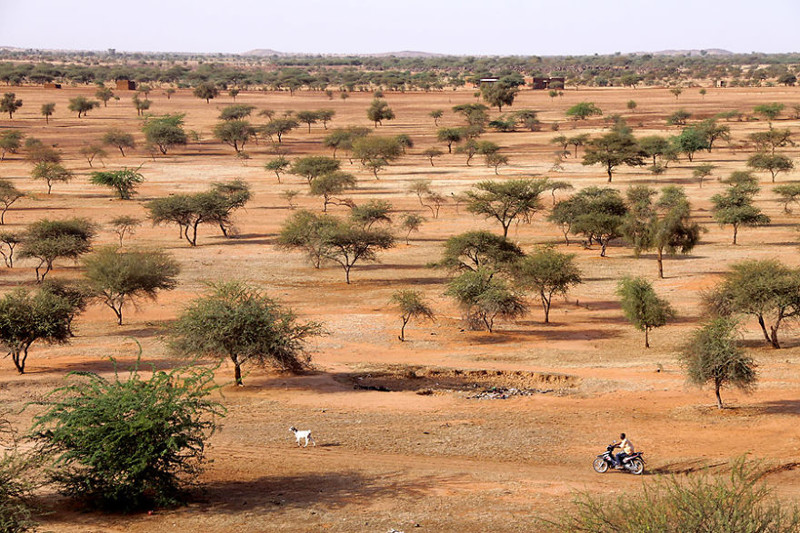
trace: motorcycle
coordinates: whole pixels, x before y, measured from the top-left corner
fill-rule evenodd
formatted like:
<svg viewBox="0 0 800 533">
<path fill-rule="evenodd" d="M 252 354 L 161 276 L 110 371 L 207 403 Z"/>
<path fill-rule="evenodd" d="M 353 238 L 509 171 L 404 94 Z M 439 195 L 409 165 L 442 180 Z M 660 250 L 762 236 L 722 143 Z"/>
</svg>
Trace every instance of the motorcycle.
<svg viewBox="0 0 800 533">
<path fill-rule="evenodd" d="M 608 444 L 606 451 L 602 454 L 598 455 L 593 462 L 593 467 L 596 472 L 601 474 L 606 472 L 611 468 L 615 468 L 617 465 L 612 451 L 617 447 L 617 443 Z M 622 470 L 627 471 L 635 475 L 641 475 L 644 471 L 644 467 L 645 461 L 643 457 L 643 452 L 637 452 L 626 457 L 622 461 Z"/>
</svg>

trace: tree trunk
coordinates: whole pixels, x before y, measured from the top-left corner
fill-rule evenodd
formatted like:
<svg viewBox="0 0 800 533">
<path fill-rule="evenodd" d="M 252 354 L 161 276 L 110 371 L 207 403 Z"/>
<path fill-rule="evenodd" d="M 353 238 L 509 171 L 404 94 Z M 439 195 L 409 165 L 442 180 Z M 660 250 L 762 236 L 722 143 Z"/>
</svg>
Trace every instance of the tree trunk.
<svg viewBox="0 0 800 533">
<path fill-rule="evenodd" d="M 511 221 L 509 219 L 508 223 L 505 223 L 501 221 L 501 224 L 503 228 L 503 235 L 504 239 L 507 239 L 507 235 L 510 225 Z"/>
<path fill-rule="evenodd" d="M 243 383 L 240 363 L 239 362 L 237 358 L 233 357 L 232 357 L 235 367 L 235 384 L 240 387 L 243 386 Z"/>
<path fill-rule="evenodd" d="M 608 241 L 601 238 L 600 240 L 601 248 L 601 252 L 600 256 L 602 257 L 606 257 L 606 249 L 608 242 Z"/>
<path fill-rule="evenodd" d="M 715 380 L 715 392 L 717 403 L 718 410 L 719 409 L 723 409 L 724 407 L 721 398 L 720 393 L 721 383 L 719 380 Z"/>
<path fill-rule="evenodd" d="M 649 332 L 650 328 L 649 327 L 645 327 L 645 348 L 650 348 L 649 341 Z"/>
<path fill-rule="evenodd" d="M 607 166 L 607 170 L 608 180 L 606 181 L 611 182 L 612 180 L 612 170 L 611 166 Z"/>
<path fill-rule="evenodd" d="M 663 250 L 662 248 L 658 248 L 657 260 L 658 266 L 658 270 L 659 278 L 663 279 L 664 278 L 663 269 Z"/>
<path fill-rule="evenodd" d="M 351 266 L 348 265 L 343 267 L 345 271 L 346 275 L 346 284 L 350 284 L 350 275 L 349 277 Z"/>
<path fill-rule="evenodd" d="M 737 244 L 738 224 L 733 224 L 734 231 L 733 236 L 733 245 L 735 245 Z"/>
<path fill-rule="evenodd" d="M 544 323 L 549 325 L 549 313 L 551 305 L 551 299 L 548 299 L 545 294 L 544 291 L 540 291 L 540 296 L 543 308 L 544 314 Z"/>
<path fill-rule="evenodd" d="M 759 315 L 757 315 L 757 319 L 760 326 L 762 330 L 762 332 L 767 343 L 771 343 L 772 342 L 769 334 L 767 331 L 765 323 L 763 316 Z"/>
<path fill-rule="evenodd" d="M 108 305 L 114 312 L 117 318 L 117 323 L 119 326 L 123 325 L 123 315 L 122 310 L 123 304 L 120 304 L 118 308 L 113 305 L 113 303 L 108 303 Z"/>
<path fill-rule="evenodd" d="M 401 328 L 401 332 L 399 338 L 399 340 L 404 342 L 405 339 L 404 334 L 404 330 L 410 318 L 410 317 L 403 316 L 403 323 Z"/>
<path fill-rule="evenodd" d="M 781 347 L 778 340 L 778 325 L 774 326 L 770 326 L 770 333 L 771 331 L 770 342 L 774 349 L 780 349 Z"/>
</svg>

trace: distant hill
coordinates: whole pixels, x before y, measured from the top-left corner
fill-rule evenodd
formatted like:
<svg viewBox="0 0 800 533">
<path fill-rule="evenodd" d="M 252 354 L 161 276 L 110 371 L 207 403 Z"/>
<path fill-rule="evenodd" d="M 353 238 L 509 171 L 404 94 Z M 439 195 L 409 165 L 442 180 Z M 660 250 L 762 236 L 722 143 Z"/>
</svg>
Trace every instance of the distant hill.
<svg viewBox="0 0 800 533">
<path fill-rule="evenodd" d="M 705 51 L 705 55 L 714 56 L 734 55 L 734 53 L 723 49 L 689 49 L 687 50 L 665 50 L 650 52 L 635 52 L 636 55 L 640 55 L 649 54 L 655 56 L 702 56 Z"/>
<path fill-rule="evenodd" d="M 316 56 L 339 57 L 351 56 L 366 57 L 389 57 L 412 58 L 443 57 L 447 54 L 430 53 L 419 51 L 405 51 L 378 53 L 347 54 L 341 53 L 328 54 L 292 53 L 283 52 L 270 49 L 255 49 L 239 54 L 245 56 Z"/>
<path fill-rule="evenodd" d="M 270 49 L 255 49 L 245 52 L 244 52 L 239 55 L 250 56 L 281 56 L 290 55 L 283 52 L 278 51 Z"/>
</svg>

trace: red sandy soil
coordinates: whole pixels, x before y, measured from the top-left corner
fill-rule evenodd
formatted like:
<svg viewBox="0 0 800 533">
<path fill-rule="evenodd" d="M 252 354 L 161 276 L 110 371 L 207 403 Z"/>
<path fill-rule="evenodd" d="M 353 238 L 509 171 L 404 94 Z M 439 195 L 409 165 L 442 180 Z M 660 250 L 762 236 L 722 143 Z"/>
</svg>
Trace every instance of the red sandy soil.
<svg viewBox="0 0 800 533">
<path fill-rule="evenodd" d="M 435 221 L 406 189 L 412 179 L 426 178 L 445 196 L 463 191 L 479 180 L 540 175 L 567 180 L 577 188 L 607 184 L 604 171 L 567 158 L 562 173 L 551 172 L 554 135 L 603 132 L 603 119 L 574 124 L 564 121 L 564 110 L 579 101 L 594 101 L 606 114 L 625 113 L 636 134 L 675 134 L 663 119 L 680 107 L 701 118 L 734 108 L 748 113 L 758 103 L 800 101 L 796 88 L 733 89 L 685 90 L 678 100 L 665 89 L 569 90 L 555 100 L 543 92 L 523 91 L 511 110 L 534 108 L 546 125 L 542 132 L 488 133 L 484 137 L 501 145 L 511 161 L 497 176 L 479 160 L 465 167 L 463 155 L 443 155 L 432 167 L 421 151 L 437 144 L 431 109 L 446 109 L 443 126 L 461 125 L 450 106 L 475 101 L 471 91 L 385 94 L 398 118 L 376 129 L 380 135 L 410 134 L 416 145 L 375 180 L 370 173 L 344 160 L 344 168 L 359 177 L 353 200 L 386 199 L 394 205 L 396 220 L 405 212 L 418 212 L 429 218 L 418 233 L 380 256 L 380 263 L 355 266 L 350 286 L 337 266 L 315 270 L 300 253 L 283 252 L 274 246 L 281 224 L 291 212 L 280 192 L 297 188 L 300 207 L 321 210 L 321 200 L 305 195 L 305 180 L 286 174 L 281 185 L 261 167 L 272 157 L 268 141 L 246 146 L 251 159 L 242 165 L 230 147 L 214 142 L 210 132 L 221 108 L 233 102 L 225 96 L 206 103 L 181 90 L 169 100 L 156 88 L 151 94 L 153 113 L 185 112 L 187 129 L 199 132 L 201 140 L 152 160 L 140 147 L 124 158 L 110 149 L 105 168 L 140 165 L 147 180 L 134 201 L 113 200 L 109 191 L 87 184 L 90 168 L 76 151 L 114 125 L 141 134 L 129 93 L 79 120 L 65 110 L 70 97 L 93 94 L 93 88 L 12 88 L 25 104 L 12 120 L 0 119 L 0 128 L 14 127 L 59 147 L 78 178 L 47 193 L 43 183 L 30 181 L 30 165 L 18 154 L 0 163 L 0 174 L 28 193 L 6 216 L 6 228 L 18 230 L 41 217 L 88 216 L 102 225 L 121 213 L 146 218 L 143 201 L 175 192 L 198 191 L 217 181 L 241 177 L 253 186 L 256 198 L 236 216 L 237 238 L 223 239 L 216 228 L 202 226 L 196 249 L 177 239 L 177 228 L 141 226 L 129 245 L 166 248 L 183 265 L 179 288 L 129 310 L 124 327 L 116 327 L 111 311 L 96 304 L 76 320 L 77 338 L 65 346 L 33 345 L 27 374 L 19 377 L 8 360 L 0 368 L 0 403 L 14 411 L 59 385 L 69 370 L 113 371 L 108 355 L 129 363 L 138 350 L 130 337 L 141 341 L 144 360 L 165 368 L 182 363 L 165 349 L 161 330 L 209 281 L 237 278 L 254 283 L 310 319 L 323 321 L 330 334 L 312 342 L 316 373 L 293 377 L 251 367 L 242 389 L 231 386 L 232 368 L 224 363 L 218 373 L 228 413 L 212 442 L 194 502 L 184 508 L 126 517 L 85 512 L 53 493 L 41 492 L 43 530 L 64 532 L 161 531 L 185 532 L 320 531 L 533 531 L 566 510 L 576 490 L 608 495 L 635 494 L 648 479 L 618 473 L 594 474 L 590 461 L 623 430 L 646 455 L 648 473 L 687 474 L 709 465 L 722 472 L 733 458 L 747 453 L 776 467 L 767 478 L 781 496 L 794 499 L 800 490 L 800 472 L 797 468 L 800 348 L 796 329 L 785 327 L 782 350 L 767 348 L 752 323 L 746 323 L 745 342 L 759 363 L 760 383 L 753 395 L 724 390 L 730 409 L 716 410 L 711 392 L 688 387 L 676 359 L 682 343 L 703 317 L 699 296 L 733 262 L 747 258 L 776 258 L 797 266 L 796 215 L 784 214 L 764 175 L 758 203 L 773 220 L 771 227 L 740 230 L 738 246 L 731 246 L 731 228 L 720 228 L 711 220 L 709 197 L 723 189 L 717 179 L 742 168 L 751 151 L 740 148 L 748 133 L 768 127 L 764 121 L 730 122 L 734 142 L 698 156 L 693 164 L 682 160 L 657 179 L 640 169 L 620 168 L 611 184 L 623 191 L 633 183 L 685 185 L 697 218 L 708 231 L 692 255 L 665 260 L 665 280 L 657 279 L 655 258 L 649 253 L 635 259 L 629 247 L 612 245 L 606 258 L 577 244 L 565 246 L 543 210 L 531 223 L 513 226 L 509 236 L 526 250 L 550 241 L 575 254 L 586 281 L 554 304 L 550 325 L 544 325 L 536 300 L 524 320 L 500 323 L 495 333 L 468 331 L 461 322 L 458 309 L 442 295 L 448 273 L 425 266 L 438 257 L 445 238 L 466 230 L 499 227 L 449 203 Z M 501 400 L 482 400 L 431 379 L 424 396 L 403 377 L 402 366 L 493 371 L 503 387 L 519 372 L 566 375 L 570 386 L 536 384 L 543 392 Z M 625 274 L 645 276 L 678 309 L 679 320 L 650 334 L 652 349 L 643 349 L 643 335 L 624 321 L 614 292 L 617 280 Z M 243 92 L 235 101 L 278 111 L 329 108 L 337 111 L 331 126 L 371 125 L 364 114 L 372 95 L 355 93 L 345 101 L 310 92 L 286 93 Z M 432 323 L 410 323 L 405 344 L 397 341 L 400 319 L 387 301 L 398 288 L 418 288 L 433 303 L 439 319 Z M 313 125 L 310 135 L 304 125 L 284 138 L 290 157 L 324 152 L 322 125 Z M 400 378 L 381 382 L 392 391 L 354 389 L 350 374 L 378 372 L 391 364 Z M 33 284 L 33 262 L 0 271 L 3 289 Z M 298 449 L 288 427 L 312 428 L 318 446 Z M 692 179 L 691 168 L 701 162 L 719 166 L 701 189 Z M 60 261 L 53 277 L 80 277 L 80 267 Z M 57 102 L 49 127 L 37 110 L 47 101 Z M 37 409 L 30 408 L 11 419 L 24 430 Z M 97 243 L 113 243 L 116 235 L 104 226 Z M 779 120 L 776 125 L 797 130 L 797 120 Z M 637 113 L 628 113 L 625 103 L 637 100 Z M 781 184 L 797 179 L 793 173 L 777 177 Z M 561 122 L 559 133 L 548 129 L 553 120 Z M 333 206 L 333 214 L 345 215 L 348 208 Z M 782 150 L 796 158 L 797 148 Z"/>
</svg>

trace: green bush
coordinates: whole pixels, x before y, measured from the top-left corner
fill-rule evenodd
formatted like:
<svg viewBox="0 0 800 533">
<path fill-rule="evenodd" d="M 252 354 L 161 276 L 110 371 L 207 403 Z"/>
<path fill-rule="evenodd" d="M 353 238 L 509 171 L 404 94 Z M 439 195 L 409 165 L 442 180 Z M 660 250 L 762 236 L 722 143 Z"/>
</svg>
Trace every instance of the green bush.
<svg viewBox="0 0 800 533">
<path fill-rule="evenodd" d="M 213 388 L 213 371 L 197 367 L 178 368 L 167 372 L 153 370 L 149 380 L 141 377 L 138 361 L 125 380 L 116 372 L 112 380 L 90 372 L 71 373 L 66 385 L 55 390 L 46 402 L 46 411 L 35 419 L 32 436 L 39 444 L 41 454 L 53 459 L 52 480 L 58 484 L 64 494 L 82 499 L 91 506 L 114 511 L 128 512 L 145 508 L 173 506 L 184 501 L 186 487 L 200 472 L 207 440 L 216 428 L 215 417 L 224 415 L 223 406 L 206 398 Z"/>
<path fill-rule="evenodd" d="M 795 506 L 786 507 L 774 498 L 771 489 L 761 480 L 766 471 L 739 458 L 728 475 L 715 477 L 707 473 L 687 479 L 676 477 L 661 478 L 645 486 L 642 494 L 633 496 L 629 492 L 612 502 L 585 492 L 576 498 L 574 509 L 557 522 L 549 522 L 554 531 L 564 532 L 621 533 L 656 532 L 665 533 L 704 532 L 721 532 L 734 533 L 757 532 L 786 533 L 800 531 L 800 510 Z"/>
<path fill-rule="evenodd" d="M 30 458 L 22 455 L 17 449 L 16 435 L 9 423 L 3 419 L 0 419 L 0 445 L 6 449 L 0 457 L 0 532 L 7 533 L 19 533 L 32 530 L 36 525 L 32 518 L 32 508 L 29 498 L 34 485 L 32 477 L 33 467 Z"/>
</svg>

